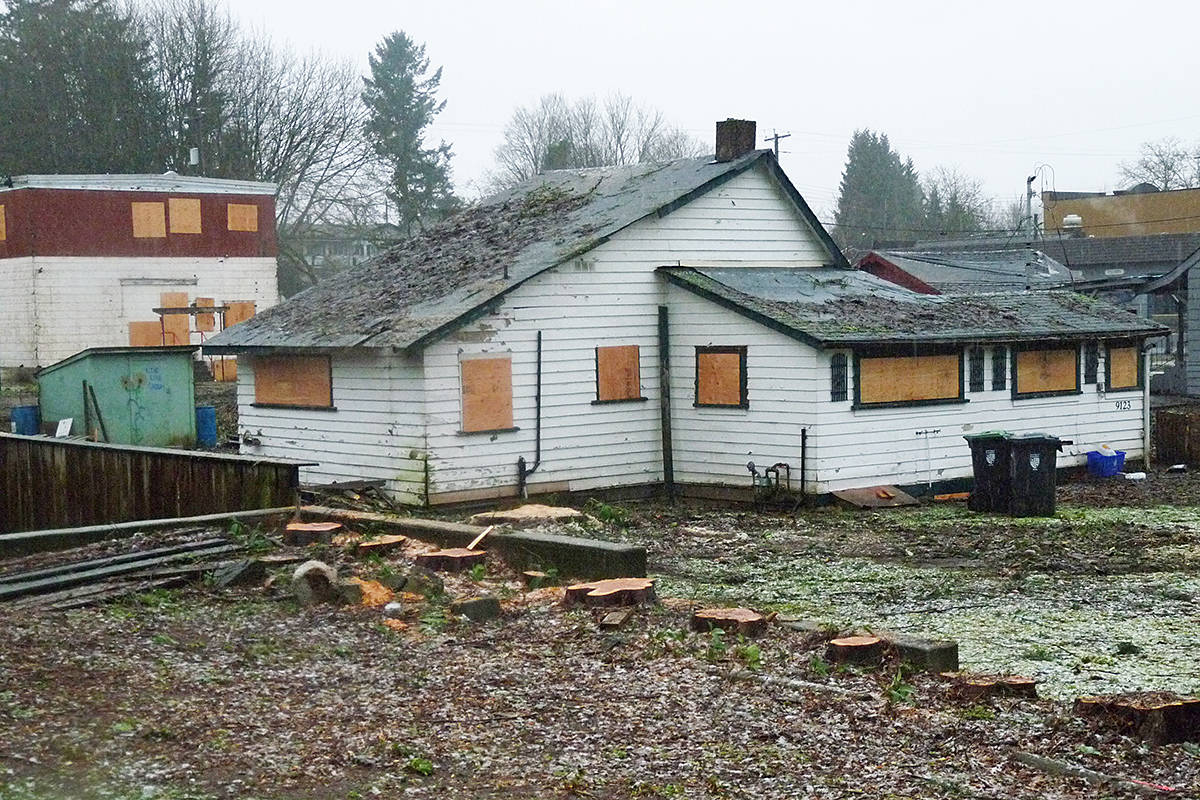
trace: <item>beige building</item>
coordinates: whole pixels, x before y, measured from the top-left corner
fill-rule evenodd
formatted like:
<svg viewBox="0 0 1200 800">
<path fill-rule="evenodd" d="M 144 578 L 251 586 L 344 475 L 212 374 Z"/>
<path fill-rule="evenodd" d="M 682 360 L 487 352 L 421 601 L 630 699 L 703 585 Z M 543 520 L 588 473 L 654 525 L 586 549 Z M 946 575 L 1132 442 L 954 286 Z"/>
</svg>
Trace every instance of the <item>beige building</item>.
<svg viewBox="0 0 1200 800">
<path fill-rule="evenodd" d="M 1048 235 L 1079 235 L 1102 238 L 1200 232 L 1200 188 L 1160 191 L 1151 184 L 1140 184 L 1133 188 L 1108 194 L 1081 192 L 1043 192 L 1044 231 Z"/>
</svg>

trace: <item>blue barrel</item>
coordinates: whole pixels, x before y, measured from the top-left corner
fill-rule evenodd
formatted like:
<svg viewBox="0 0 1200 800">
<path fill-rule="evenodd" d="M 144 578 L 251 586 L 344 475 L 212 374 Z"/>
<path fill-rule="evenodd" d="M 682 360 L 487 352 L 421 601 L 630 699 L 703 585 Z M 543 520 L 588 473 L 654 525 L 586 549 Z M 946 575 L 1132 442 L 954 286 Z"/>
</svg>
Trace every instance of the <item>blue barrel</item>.
<svg viewBox="0 0 1200 800">
<path fill-rule="evenodd" d="M 210 406 L 197 406 L 195 410 L 196 418 L 197 442 L 198 446 L 211 448 L 217 445 L 216 407 Z"/>
<path fill-rule="evenodd" d="M 35 435 L 39 433 L 40 420 L 39 405 L 13 407 L 11 411 L 11 420 L 14 433 L 22 435 Z"/>
</svg>

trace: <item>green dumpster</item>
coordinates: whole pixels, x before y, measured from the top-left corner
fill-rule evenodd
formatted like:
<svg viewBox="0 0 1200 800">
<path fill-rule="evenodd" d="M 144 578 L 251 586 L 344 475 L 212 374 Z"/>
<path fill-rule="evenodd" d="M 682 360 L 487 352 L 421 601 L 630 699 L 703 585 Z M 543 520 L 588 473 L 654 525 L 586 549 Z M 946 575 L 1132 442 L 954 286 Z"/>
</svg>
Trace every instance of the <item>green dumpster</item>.
<svg viewBox="0 0 1200 800">
<path fill-rule="evenodd" d="M 72 419 L 70 433 L 112 443 L 165 447 L 193 447 L 196 443 L 195 393 L 193 363 L 194 346 L 94 348 L 85 350 L 39 371 L 37 378 L 43 431 L 53 432 L 60 420 Z"/>
</svg>

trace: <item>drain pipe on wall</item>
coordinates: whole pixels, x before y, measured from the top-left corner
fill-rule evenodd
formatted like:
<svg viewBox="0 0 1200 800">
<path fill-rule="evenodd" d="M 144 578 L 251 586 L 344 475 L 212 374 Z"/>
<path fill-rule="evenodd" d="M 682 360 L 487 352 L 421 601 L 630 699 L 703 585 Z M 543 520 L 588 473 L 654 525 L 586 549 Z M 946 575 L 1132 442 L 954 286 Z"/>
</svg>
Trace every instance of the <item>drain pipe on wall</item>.
<svg viewBox="0 0 1200 800">
<path fill-rule="evenodd" d="M 527 478 L 539 468 L 541 459 L 542 388 L 542 331 L 538 330 L 536 340 L 536 375 L 535 398 L 535 458 L 532 466 L 528 466 L 524 456 L 520 456 L 517 461 L 518 477 L 518 494 L 523 498 L 527 497 Z"/>
<path fill-rule="evenodd" d="M 1152 436 L 1151 435 L 1151 415 L 1150 394 L 1151 372 L 1151 351 L 1147 341 L 1143 345 L 1143 438 L 1144 456 L 1143 462 L 1146 473 L 1150 474 Z"/>
</svg>

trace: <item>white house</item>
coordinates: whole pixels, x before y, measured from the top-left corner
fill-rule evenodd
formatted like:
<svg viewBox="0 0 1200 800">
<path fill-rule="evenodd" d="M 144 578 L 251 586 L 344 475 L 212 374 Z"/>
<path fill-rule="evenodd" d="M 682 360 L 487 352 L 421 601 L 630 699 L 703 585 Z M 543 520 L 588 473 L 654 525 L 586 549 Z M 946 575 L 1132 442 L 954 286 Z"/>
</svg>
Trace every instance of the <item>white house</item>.
<svg viewBox="0 0 1200 800">
<path fill-rule="evenodd" d="M 278 303 L 273 184 L 167 175 L 72 175 L 18 176 L 0 190 L 0 368 L 45 366 L 91 347 L 199 344 L 220 325 L 222 315 L 230 323 Z M 231 306 L 231 313 L 159 315 L 154 309 L 197 305 Z"/>
<path fill-rule="evenodd" d="M 205 351 L 240 355 L 239 422 L 244 452 L 319 461 L 303 475 L 310 483 L 375 478 L 405 502 L 434 504 L 536 493 L 672 484 L 711 492 L 749 487 L 748 463 L 790 465 L 793 487 L 818 492 L 883 483 L 911 484 L 971 475 L 964 433 L 1001 427 L 1017 433 L 1043 430 L 1075 441 L 1060 463 L 1073 463 L 1102 442 L 1139 454 L 1143 429 L 1139 345 L 1159 327 L 1114 308 L 1066 293 L 1014 293 L 966 297 L 919 295 L 851 268 L 768 150 L 754 151 L 754 123 L 718 123 L 718 156 L 631 167 L 549 172 L 465 211 L 437 228 L 218 336 Z"/>
</svg>

